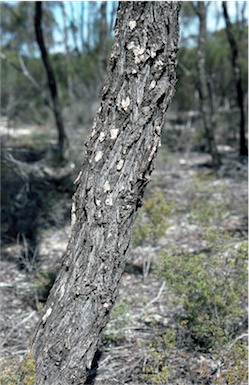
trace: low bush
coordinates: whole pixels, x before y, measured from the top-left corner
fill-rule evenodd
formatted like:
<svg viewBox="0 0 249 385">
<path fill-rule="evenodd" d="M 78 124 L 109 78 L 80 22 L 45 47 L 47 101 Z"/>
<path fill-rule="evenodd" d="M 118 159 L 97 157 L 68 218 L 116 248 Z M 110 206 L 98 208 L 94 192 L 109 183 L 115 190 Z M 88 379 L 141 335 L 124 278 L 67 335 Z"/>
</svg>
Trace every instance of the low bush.
<svg viewBox="0 0 249 385">
<path fill-rule="evenodd" d="M 217 236 L 217 241 L 212 237 L 212 251 L 210 255 L 204 254 L 186 254 L 174 253 L 163 250 L 161 254 L 159 272 L 165 278 L 166 284 L 173 294 L 175 303 L 182 306 L 182 313 L 176 312 L 175 317 L 179 328 L 183 329 L 186 335 L 190 336 L 192 342 L 197 349 L 215 349 L 223 346 L 235 336 L 240 324 L 245 316 L 246 298 L 247 288 L 246 284 L 247 280 L 247 242 L 235 243 L 230 237 L 230 243 L 222 244 L 221 238 Z"/>
<path fill-rule="evenodd" d="M 165 232 L 169 225 L 167 218 L 171 216 L 176 207 L 174 201 L 166 198 L 164 193 L 160 190 L 156 190 L 143 204 L 143 206 L 140 211 L 134 227 L 132 241 L 135 246 L 141 245 L 144 241 L 150 241 L 150 243 L 154 244 L 156 240 L 165 234 Z"/>
</svg>

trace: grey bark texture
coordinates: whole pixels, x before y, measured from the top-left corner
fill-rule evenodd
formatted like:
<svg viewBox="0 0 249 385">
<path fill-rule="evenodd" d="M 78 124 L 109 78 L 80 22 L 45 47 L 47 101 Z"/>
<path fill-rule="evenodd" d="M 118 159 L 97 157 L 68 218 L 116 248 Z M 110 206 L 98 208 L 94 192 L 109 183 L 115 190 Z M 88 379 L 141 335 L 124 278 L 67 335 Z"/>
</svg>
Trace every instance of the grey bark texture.
<svg viewBox="0 0 249 385">
<path fill-rule="evenodd" d="M 103 330 L 108 320 L 108 315 L 116 297 L 118 284 L 125 266 L 127 251 L 135 218 L 145 187 L 149 181 L 155 157 L 160 141 L 160 135 L 166 111 L 174 93 L 176 78 L 175 70 L 178 41 L 178 18 L 181 2 L 120 2 L 117 19 L 115 39 L 109 62 L 107 80 L 103 88 L 101 106 L 95 119 L 91 133 L 86 143 L 86 153 L 82 170 L 77 179 L 78 187 L 73 198 L 71 238 L 62 261 L 62 267 L 51 291 L 34 339 L 32 348 L 36 363 L 37 372 L 36 385 L 83 385 L 86 379 Z"/>
<path fill-rule="evenodd" d="M 215 117 L 214 112 L 212 109 L 212 100 L 209 91 L 206 69 L 206 52 L 205 54 L 206 46 L 207 33 L 206 20 L 206 6 L 204 1 L 197 1 L 194 8 L 199 19 L 199 34 L 197 52 L 197 60 L 198 82 L 198 88 L 200 99 L 200 104 L 203 122 L 210 153 L 212 157 L 213 168 L 217 169 L 220 164 L 220 158 L 218 153 L 214 134 L 215 122 Z"/>
</svg>

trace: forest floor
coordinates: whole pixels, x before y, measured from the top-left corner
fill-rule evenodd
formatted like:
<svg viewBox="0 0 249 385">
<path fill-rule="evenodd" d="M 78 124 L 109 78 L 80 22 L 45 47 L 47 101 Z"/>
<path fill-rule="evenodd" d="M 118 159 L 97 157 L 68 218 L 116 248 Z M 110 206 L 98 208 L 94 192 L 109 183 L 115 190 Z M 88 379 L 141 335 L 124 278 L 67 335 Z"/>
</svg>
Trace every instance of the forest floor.
<svg viewBox="0 0 249 385">
<path fill-rule="evenodd" d="M 245 159 L 239 159 L 234 148 L 226 146 L 220 149 L 222 153 L 222 166 L 217 175 L 211 170 L 209 154 L 191 151 L 171 152 L 162 147 L 159 152 L 156 167 L 144 201 L 158 191 L 162 192 L 167 202 L 173 203 L 168 216 L 164 233 L 152 240 L 148 237 L 131 243 L 126 268 L 121 281 L 117 300 L 106 328 L 87 383 L 99 385 L 129 384 L 133 385 L 146 384 L 150 385 L 157 384 L 186 385 L 193 384 L 227 384 L 218 380 L 231 364 L 223 357 L 222 361 L 214 351 L 197 349 L 185 340 L 185 335 L 180 335 L 174 317 L 176 306 L 173 295 L 165 283 L 163 276 L 158 273 L 158 262 L 161 251 L 198 254 L 210 252 L 204 233 L 209 229 L 228 232 L 232 240 L 239 245 L 247 238 L 247 164 Z M 26 145 L 23 133 L 21 146 L 18 138 L 12 139 L 8 132 L 3 142 L 13 156 L 7 163 L 2 162 L 2 250 L 0 264 L 0 348 L 2 372 L 17 365 L 27 351 L 49 289 L 58 269 L 70 235 L 70 220 L 71 198 L 74 188 L 72 182 L 77 174 L 80 163 L 64 167 L 68 171 L 59 178 L 54 177 L 53 166 L 46 150 Z M 161 339 L 166 332 L 174 330 L 177 335 L 176 341 L 162 346 Z M 241 322 L 236 335 L 242 339 L 246 333 L 246 323 Z M 22 166 L 24 162 L 31 167 L 23 171 Z M 219 351 L 227 349 L 224 345 Z"/>
</svg>

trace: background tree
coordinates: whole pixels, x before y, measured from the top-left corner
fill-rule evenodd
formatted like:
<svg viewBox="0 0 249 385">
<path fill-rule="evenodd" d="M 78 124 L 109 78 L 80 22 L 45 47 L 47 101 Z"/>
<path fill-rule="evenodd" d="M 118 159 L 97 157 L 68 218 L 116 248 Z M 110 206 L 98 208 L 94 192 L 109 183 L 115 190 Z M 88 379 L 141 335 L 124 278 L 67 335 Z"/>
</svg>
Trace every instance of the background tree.
<svg viewBox="0 0 249 385">
<path fill-rule="evenodd" d="M 115 41 L 111 54 L 108 70 L 108 77 L 102 92 L 101 107 L 94 123 L 92 132 L 86 144 L 87 150 L 83 167 L 78 179 L 79 185 L 75 194 L 72 215 L 73 224 L 72 233 L 59 275 L 50 293 L 43 316 L 34 339 L 33 350 L 37 365 L 37 385 L 58 383 L 66 385 L 84 383 L 91 365 L 100 339 L 100 335 L 106 323 L 117 293 L 117 289 L 125 264 L 125 256 L 128 248 L 134 222 L 145 187 L 149 181 L 155 155 L 160 142 L 160 134 L 166 110 L 173 96 L 176 79 L 175 70 L 178 39 L 178 18 L 180 2 L 121 2 L 119 7 Z"/>
<path fill-rule="evenodd" d="M 226 24 L 226 30 L 228 39 L 231 49 L 231 61 L 232 65 L 234 82 L 236 87 L 237 97 L 237 101 L 240 111 L 240 155 L 248 155 L 248 151 L 247 146 L 245 134 L 245 127 L 246 121 L 245 123 L 244 100 L 244 92 L 242 82 L 242 77 L 240 65 L 239 60 L 239 50 L 232 26 L 227 9 L 227 5 L 225 1 L 222 2 L 224 16 Z"/>
<path fill-rule="evenodd" d="M 62 160 L 64 155 L 64 150 L 67 143 L 67 139 L 64 127 L 62 118 L 61 111 L 57 89 L 57 85 L 54 73 L 44 41 L 42 26 L 42 2 L 35 2 L 35 15 L 34 22 L 37 42 L 39 46 L 41 53 L 43 62 L 46 70 L 48 82 L 49 87 L 53 104 L 53 110 L 56 124 L 58 132 L 58 136 L 59 156 Z"/>
<path fill-rule="evenodd" d="M 198 83 L 198 90 L 200 99 L 200 103 L 204 126 L 209 147 L 209 150 L 211 154 L 214 168 L 218 168 L 220 164 L 220 159 L 218 153 L 214 134 L 215 124 L 215 115 L 212 107 L 211 94 L 208 86 L 208 82 L 206 68 L 206 45 L 207 35 L 206 18 L 207 12 L 205 2 L 199 2 L 193 3 L 194 8 L 199 19 L 199 34 L 197 52 L 197 61 Z"/>
</svg>

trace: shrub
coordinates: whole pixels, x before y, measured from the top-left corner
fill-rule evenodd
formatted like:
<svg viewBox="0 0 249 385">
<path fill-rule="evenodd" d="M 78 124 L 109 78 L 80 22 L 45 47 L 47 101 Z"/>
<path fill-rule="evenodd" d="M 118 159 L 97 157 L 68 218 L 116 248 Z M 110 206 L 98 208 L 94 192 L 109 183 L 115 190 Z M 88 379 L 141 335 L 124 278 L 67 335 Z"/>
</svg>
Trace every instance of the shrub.
<svg viewBox="0 0 249 385">
<path fill-rule="evenodd" d="M 143 203 L 143 206 L 140 211 L 134 227 L 132 241 L 135 246 L 141 245 L 145 240 L 149 240 L 150 242 L 155 243 L 155 240 L 164 235 L 165 232 L 169 225 L 166 218 L 170 216 L 174 210 L 176 206 L 173 200 L 167 199 L 162 191 L 158 190 Z"/>
<path fill-rule="evenodd" d="M 167 363 L 169 357 L 171 353 L 175 346 L 176 340 L 176 334 L 174 330 L 167 329 L 160 337 L 149 343 L 149 348 L 146 354 L 145 361 L 146 359 L 145 373 L 141 377 L 141 379 L 147 381 L 145 382 L 151 385 L 156 385 L 167 384 L 170 377 L 173 372 L 173 367 Z"/>
<path fill-rule="evenodd" d="M 239 324 L 245 313 L 245 304 L 247 273 L 246 265 L 247 255 L 247 242 L 233 243 L 230 237 L 230 244 L 225 244 L 217 241 L 217 247 L 213 247 L 211 255 L 201 254 L 183 254 L 169 252 L 165 250 L 161 252 L 159 272 L 164 276 L 166 283 L 175 296 L 176 303 L 181 304 L 183 309 L 182 314 L 176 313 L 175 316 L 179 326 L 189 335 L 197 348 L 216 348 L 228 342 L 234 335 Z"/>
<path fill-rule="evenodd" d="M 32 356 L 32 353 L 29 351 L 24 358 L 20 366 L 17 358 L 7 358 L 2 361 L 1 366 L 0 381 L 1 385 L 16 385 L 20 383 L 24 385 L 35 385 L 35 361 Z"/>
</svg>

